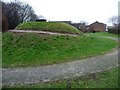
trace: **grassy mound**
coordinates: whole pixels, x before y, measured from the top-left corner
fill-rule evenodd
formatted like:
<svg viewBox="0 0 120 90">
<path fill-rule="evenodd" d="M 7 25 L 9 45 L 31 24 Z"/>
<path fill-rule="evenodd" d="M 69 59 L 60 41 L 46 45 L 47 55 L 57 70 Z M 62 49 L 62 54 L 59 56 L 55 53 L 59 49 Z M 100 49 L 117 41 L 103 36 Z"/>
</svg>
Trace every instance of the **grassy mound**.
<svg viewBox="0 0 120 90">
<path fill-rule="evenodd" d="M 112 48 L 116 47 L 117 44 L 118 43 L 113 40 L 111 40 L 107 38 L 100 38 L 89 36 L 80 37 L 62 36 L 56 36 L 39 34 L 31 33 L 13 33 L 8 32 L 3 34 L 2 54 L 2 58 L 3 62 L 2 63 L 3 67 L 7 67 L 26 66 L 35 66 L 52 64 L 57 63 L 65 62 L 75 60 L 79 60 L 79 59 L 93 56 L 103 54 L 108 51 L 112 50 Z"/>
<path fill-rule="evenodd" d="M 40 30 L 45 31 L 58 32 L 63 33 L 78 34 L 83 34 L 81 31 L 74 27 L 68 24 L 61 22 L 26 22 L 28 23 L 23 23 L 17 26 L 16 29 L 22 30 L 20 29 L 25 30 L 30 30 L 28 29 L 33 30 Z"/>
</svg>

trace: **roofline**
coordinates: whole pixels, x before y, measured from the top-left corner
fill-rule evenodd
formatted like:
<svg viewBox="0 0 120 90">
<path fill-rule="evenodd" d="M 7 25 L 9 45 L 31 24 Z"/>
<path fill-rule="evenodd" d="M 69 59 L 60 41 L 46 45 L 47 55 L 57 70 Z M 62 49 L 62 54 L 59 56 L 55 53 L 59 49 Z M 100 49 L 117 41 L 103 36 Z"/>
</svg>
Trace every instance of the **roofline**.
<svg viewBox="0 0 120 90">
<path fill-rule="evenodd" d="M 90 26 L 96 23 L 107 25 L 108 24 L 106 24 L 96 21 L 97 22 L 93 22 L 93 23 L 88 26 Z"/>
</svg>

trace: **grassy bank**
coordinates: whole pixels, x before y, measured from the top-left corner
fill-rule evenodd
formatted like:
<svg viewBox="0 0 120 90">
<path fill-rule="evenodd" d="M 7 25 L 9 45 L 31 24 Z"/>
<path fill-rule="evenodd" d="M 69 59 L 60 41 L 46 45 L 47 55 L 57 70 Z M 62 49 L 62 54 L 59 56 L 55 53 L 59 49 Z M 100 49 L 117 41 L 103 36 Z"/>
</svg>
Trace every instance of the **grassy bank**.
<svg viewBox="0 0 120 90">
<path fill-rule="evenodd" d="M 118 76 L 119 78 L 118 73 L 118 68 L 115 68 L 105 71 L 97 73 L 87 75 L 83 76 L 68 80 L 54 81 L 56 82 L 41 83 L 28 85 L 24 85 L 12 86 L 15 88 L 67 88 L 67 86 L 71 87 L 72 88 L 118 88 Z M 69 85 L 68 83 L 69 80 Z"/>
<path fill-rule="evenodd" d="M 8 32 L 3 34 L 3 40 L 2 51 L 3 67 L 19 67 L 34 66 L 45 65 L 59 63 L 71 61 L 78 60 L 84 58 L 98 55 L 103 54 L 111 50 L 117 46 L 117 42 L 116 42 L 113 40 L 106 38 L 100 38 L 89 36 L 72 37 L 70 36 L 56 36 L 40 34 L 30 33 L 12 33 Z"/>
<path fill-rule="evenodd" d="M 23 23 L 17 26 L 16 29 L 22 30 L 20 29 L 25 30 L 38 30 L 45 31 L 56 32 L 63 33 L 78 34 L 83 34 L 81 31 L 74 27 L 68 24 L 61 22 L 26 22 L 28 23 Z"/>
</svg>

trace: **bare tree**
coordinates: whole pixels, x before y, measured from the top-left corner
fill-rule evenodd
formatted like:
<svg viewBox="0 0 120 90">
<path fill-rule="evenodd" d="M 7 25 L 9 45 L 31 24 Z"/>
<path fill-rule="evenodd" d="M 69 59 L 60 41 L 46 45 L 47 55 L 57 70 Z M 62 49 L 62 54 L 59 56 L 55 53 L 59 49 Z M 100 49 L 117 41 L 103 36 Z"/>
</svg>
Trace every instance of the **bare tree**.
<svg viewBox="0 0 120 90">
<path fill-rule="evenodd" d="M 15 28 L 19 23 L 30 21 L 35 21 L 37 17 L 37 16 L 32 8 L 29 4 L 24 3 L 17 0 L 13 1 L 15 2 L 5 3 L 3 1 L 2 6 L 2 13 L 6 16 L 8 21 L 9 27 L 11 29 Z"/>
<path fill-rule="evenodd" d="M 28 4 L 22 3 L 20 2 L 17 4 L 21 5 L 21 8 L 19 8 L 18 14 L 19 12 L 20 22 L 35 21 L 37 18 L 37 16 L 31 6 Z"/>
<path fill-rule="evenodd" d="M 116 25 L 120 24 L 120 16 L 114 16 L 110 18 L 109 17 L 109 22 L 111 22 L 114 26 L 118 26 Z"/>
<path fill-rule="evenodd" d="M 87 25 L 88 25 L 88 22 L 87 22 L 83 20 L 79 22 L 82 24 Z"/>
<path fill-rule="evenodd" d="M 110 18 L 109 17 L 109 22 L 111 22 L 112 23 L 114 27 L 110 27 L 112 28 L 108 27 L 108 32 L 113 33 L 115 33 L 120 34 L 120 16 L 114 16 Z"/>
<path fill-rule="evenodd" d="M 19 20 L 18 9 L 19 6 L 16 4 L 12 2 L 10 3 L 9 3 L 2 5 L 2 9 L 3 13 L 7 18 L 9 24 L 9 28 L 14 28 L 19 24 Z"/>
</svg>

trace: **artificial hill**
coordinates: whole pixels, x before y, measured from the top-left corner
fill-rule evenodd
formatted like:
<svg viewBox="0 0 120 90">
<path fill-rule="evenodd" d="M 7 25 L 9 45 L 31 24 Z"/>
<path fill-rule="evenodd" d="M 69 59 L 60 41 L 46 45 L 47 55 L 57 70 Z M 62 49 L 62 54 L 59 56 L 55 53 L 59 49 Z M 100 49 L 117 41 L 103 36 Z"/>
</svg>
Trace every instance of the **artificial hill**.
<svg viewBox="0 0 120 90">
<path fill-rule="evenodd" d="M 74 27 L 66 23 L 60 22 L 27 22 L 23 23 L 17 26 L 15 29 L 22 30 L 36 30 L 40 31 L 38 30 L 43 31 L 55 32 L 62 33 L 77 34 L 79 35 L 84 33 L 81 32 L 81 31 Z"/>
</svg>

